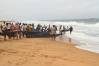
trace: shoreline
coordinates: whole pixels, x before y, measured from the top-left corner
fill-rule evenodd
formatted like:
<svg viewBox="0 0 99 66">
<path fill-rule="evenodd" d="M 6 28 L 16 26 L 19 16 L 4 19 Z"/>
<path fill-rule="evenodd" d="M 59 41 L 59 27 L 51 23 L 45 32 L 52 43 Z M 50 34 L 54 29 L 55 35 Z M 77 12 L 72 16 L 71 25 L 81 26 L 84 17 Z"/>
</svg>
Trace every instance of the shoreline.
<svg viewBox="0 0 99 66">
<path fill-rule="evenodd" d="M 97 66 L 99 65 L 98 60 L 99 62 L 99 54 L 97 53 L 92 52 L 85 50 L 80 49 L 75 47 L 75 44 L 71 42 L 72 43 L 67 42 L 67 43 L 61 41 L 57 41 L 51 40 L 48 38 L 24 38 L 20 40 L 14 40 L 2 41 L 0 44 L 0 58 L 1 58 L 0 62 L 0 66 L 34 66 L 32 65 L 37 66 Z"/>
<path fill-rule="evenodd" d="M 74 46 L 77 48 L 83 50 L 90 52 L 99 54 L 99 52 L 95 50 L 92 50 L 87 48 L 83 48 L 79 46 Z"/>
<path fill-rule="evenodd" d="M 75 47 L 79 49 L 85 50 L 90 52 L 97 53 L 99 54 L 99 52 L 96 50 L 91 49 L 87 48 L 82 48 L 80 45 L 81 43 L 77 41 L 76 41 L 69 36 L 65 36 L 67 38 L 64 38 L 64 35 L 62 37 L 58 37 L 57 40 L 62 42 L 75 44 Z M 61 38 L 62 38 L 62 39 L 61 40 Z"/>
</svg>

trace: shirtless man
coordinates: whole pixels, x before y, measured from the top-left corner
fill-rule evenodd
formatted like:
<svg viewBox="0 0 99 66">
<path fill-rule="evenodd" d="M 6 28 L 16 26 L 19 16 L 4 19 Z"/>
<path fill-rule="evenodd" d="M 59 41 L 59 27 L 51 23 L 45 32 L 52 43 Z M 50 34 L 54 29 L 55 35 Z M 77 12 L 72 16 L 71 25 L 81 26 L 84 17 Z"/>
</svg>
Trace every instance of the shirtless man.
<svg viewBox="0 0 99 66">
<path fill-rule="evenodd" d="M 73 27 L 71 25 L 69 29 L 70 31 L 70 35 L 72 33 L 73 29 Z"/>
</svg>

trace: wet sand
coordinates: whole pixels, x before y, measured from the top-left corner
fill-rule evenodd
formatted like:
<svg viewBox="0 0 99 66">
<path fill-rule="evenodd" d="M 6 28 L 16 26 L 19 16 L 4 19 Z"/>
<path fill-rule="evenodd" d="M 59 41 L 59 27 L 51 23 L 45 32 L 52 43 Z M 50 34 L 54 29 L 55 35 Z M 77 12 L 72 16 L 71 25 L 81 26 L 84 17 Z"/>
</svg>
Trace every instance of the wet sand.
<svg viewBox="0 0 99 66">
<path fill-rule="evenodd" d="M 15 40 L 3 41 L 0 37 L 0 66 L 99 66 L 99 54 L 91 52 L 76 48 L 74 43 L 68 43 L 70 42 L 65 43 L 61 41 L 54 41 L 47 38 L 24 38 L 20 40 Z"/>
</svg>

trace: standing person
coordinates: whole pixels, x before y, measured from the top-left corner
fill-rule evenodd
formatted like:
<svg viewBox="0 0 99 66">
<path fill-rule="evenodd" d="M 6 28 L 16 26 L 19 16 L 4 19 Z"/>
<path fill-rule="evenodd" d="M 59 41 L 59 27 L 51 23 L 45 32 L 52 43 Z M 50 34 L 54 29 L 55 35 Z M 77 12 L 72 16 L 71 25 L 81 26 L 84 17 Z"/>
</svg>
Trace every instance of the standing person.
<svg viewBox="0 0 99 66">
<path fill-rule="evenodd" d="M 32 34 L 33 30 L 32 24 L 29 25 L 30 33 L 30 38 L 32 38 Z"/>
<path fill-rule="evenodd" d="M 11 30 L 11 35 L 13 38 L 14 40 L 15 38 L 15 27 L 13 23 L 11 25 L 10 32 Z"/>
<path fill-rule="evenodd" d="M 36 28 L 36 31 L 40 32 L 42 27 L 39 23 Z"/>
<path fill-rule="evenodd" d="M 32 24 L 32 30 L 34 33 L 34 24 Z"/>
<path fill-rule="evenodd" d="M 57 28 L 54 24 L 53 27 L 51 29 L 51 36 L 54 41 L 56 38 L 56 34 Z"/>
<path fill-rule="evenodd" d="M 0 35 L 2 35 L 2 30 L 3 26 L 1 24 L 0 26 Z"/>
<path fill-rule="evenodd" d="M 67 29 L 68 32 L 69 28 L 68 25 L 66 29 Z"/>
<path fill-rule="evenodd" d="M 50 24 L 47 29 L 48 34 L 49 32 L 49 37 L 51 37 L 51 29 Z"/>
<path fill-rule="evenodd" d="M 44 25 L 42 28 L 42 32 L 46 32 L 46 28 L 48 28 Z"/>
<path fill-rule="evenodd" d="M 23 26 L 25 25 L 21 24 L 20 27 L 21 37 L 23 37 Z"/>
<path fill-rule="evenodd" d="M 47 32 L 50 33 L 51 31 L 51 29 L 50 24 L 47 29 Z"/>
<path fill-rule="evenodd" d="M 26 36 L 30 38 L 32 37 L 32 28 L 31 24 L 28 24 L 26 29 L 27 31 L 27 35 Z"/>
<path fill-rule="evenodd" d="M 7 32 L 7 28 L 5 24 L 2 26 L 2 30 L 1 28 L 4 38 L 4 40 L 6 40 Z"/>
<path fill-rule="evenodd" d="M 71 25 L 69 29 L 70 31 L 70 35 L 72 33 L 73 29 L 73 27 Z"/>
<path fill-rule="evenodd" d="M 66 32 L 66 28 L 67 27 L 63 26 L 63 31 L 64 35 Z"/>
<path fill-rule="evenodd" d="M 25 24 L 22 24 L 21 27 L 21 33 L 22 35 L 20 36 L 24 37 L 25 36 L 26 28 Z"/>
<path fill-rule="evenodd" d="M 27 25 L 25 24 L 23 24 L 23 37 L 25 37 L 26 33 L 26 31 Z"/>
<path fill-rule="evenodd" d="M 62 25 L 60 25 L 59 30 L 59 31 L 62 36 Z"/>
<path fill-rule="evenodd" d="M 19 38 L 21 39 L 22 38 L 22 34 L 23 28 L 21 24 L 21 23 L 18 24 L 19 28 Z"/>
<path fill-rule="evenodd" d="M 19 24 L 17 22 L 15 25 L 16 35 L 17 40 L 18 39 L 19 33 Z"/>
<path fill-rule="evenodd" d="M 6 23 L 7 31 L 8 38 L 11 39 L 11 32 L 10 27 L 11 29 L 11 23 Z"/>
</svg>

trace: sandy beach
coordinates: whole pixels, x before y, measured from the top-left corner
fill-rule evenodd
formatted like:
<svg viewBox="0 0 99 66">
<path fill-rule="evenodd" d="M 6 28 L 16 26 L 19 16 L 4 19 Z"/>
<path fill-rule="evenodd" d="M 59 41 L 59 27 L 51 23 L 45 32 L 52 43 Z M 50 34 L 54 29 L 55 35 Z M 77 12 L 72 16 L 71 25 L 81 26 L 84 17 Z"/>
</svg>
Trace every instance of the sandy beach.
<svg viewBox="0 0 99 66">
<path fill-rule="evenodd" d="M 75 44 L 73 43 L 68 43 L 68 42 L 66 43 L 58 41 L 54 41 L 47 38 L 24 38 L 20 40 L 14 40 L 2 41 L 4 40 L 0 39 L 0 66 L 99 66 L 99 54 L 83 50 L 76 48 L 75 49 Z"/>
</svg>

